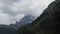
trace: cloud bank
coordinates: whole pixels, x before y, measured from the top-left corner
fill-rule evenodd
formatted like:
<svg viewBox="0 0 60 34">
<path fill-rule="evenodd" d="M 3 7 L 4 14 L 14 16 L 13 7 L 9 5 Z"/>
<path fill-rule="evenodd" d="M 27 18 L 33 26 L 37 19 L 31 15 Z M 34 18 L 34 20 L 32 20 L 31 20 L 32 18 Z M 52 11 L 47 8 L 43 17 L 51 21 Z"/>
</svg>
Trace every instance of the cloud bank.
<svg viewBox="0 0 60 34">
<path fill-rule="evenodd" d="M 40 14 L 44 11 L 42 10 L 46 9 L 49 4 L 53 1 L 55 0 L 0 0 L 0 24 L 12 24 L 10 23 L 14 24 L 17 20 L 19 20 L 23 17 L 25 16 L 23 15 L 32 15 L 37 17 L 41 15 Z"/>
</svg>

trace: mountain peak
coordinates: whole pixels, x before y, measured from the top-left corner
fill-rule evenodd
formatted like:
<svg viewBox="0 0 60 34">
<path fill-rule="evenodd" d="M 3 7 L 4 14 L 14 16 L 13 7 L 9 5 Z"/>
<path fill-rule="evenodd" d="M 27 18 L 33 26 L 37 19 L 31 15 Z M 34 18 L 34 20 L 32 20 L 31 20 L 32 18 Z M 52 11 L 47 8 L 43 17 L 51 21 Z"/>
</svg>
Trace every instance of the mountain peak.
<svg viewBox="0 0 60 34">
<path fill-rule="evenodd" d="M 24 16 L 18 23 L 17 21 L 15 25 L 19 26 L 31 23 L 32 21 L 36 19 L 35 16 L 28 15 Z"/>
</svg>

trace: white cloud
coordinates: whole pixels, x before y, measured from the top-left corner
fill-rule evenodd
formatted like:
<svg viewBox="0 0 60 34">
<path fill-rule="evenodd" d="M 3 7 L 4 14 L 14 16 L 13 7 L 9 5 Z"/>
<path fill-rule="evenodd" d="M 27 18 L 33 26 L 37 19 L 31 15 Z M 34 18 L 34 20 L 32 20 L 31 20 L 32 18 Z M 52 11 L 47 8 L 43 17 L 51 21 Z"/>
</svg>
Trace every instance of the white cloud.
<svg viewBox="0 0 60 34">
<path fill-rule="evenodd" d="M 8 23 L 13 24 L 17 23 L 16 22 L 16 21 L 20 21 L 20 19 L 24 17 L 24 14 L 19 14 L 15 16 L 10 16 L 9 19 Z"/>
<path fill-rule="evenodd" d="M 14 2 L 10 7 L 11 9 L 16 12 L 26 14 L 30 14 L 35 16 L 39 16 L 42 12 L 45 8 L 46 9 L 47 6 L 53 1 L 55 0 L 20 0 L 22 1 Z M 36 13 L 37 13 L 37 14 L 36 15 Z"/>
<path fill-rule="evenodd" d="M 8 23 L 8 18 L 7 14 L 2 13 L 1 9 L 0 12 L 0 24 L 4 24 L 7 23 L 8 25 L 7 21 Z"/>
<path fill-rule="evenodd" d="M 55 0 L 0 0 L 0 24 L 8 24 L 13 23 L 14 25 L 15 21 L 19 21 L 19 18 L 20 20 L 23 16 L 24 18 L 24 15 L 29 15 L 27 14 L 35 16 L 39 16 L 45 8 L 47 8 L 48 5 L 53 1 Z"/>
<path fill-rule="evenodd" d="M 18 21 L 25 16 L 23 15 L 25 14 L 19 14 L 16 16 L 11 16 L 2 12 L 1 10 L 0 13 L 0 24 L 4 24 L 8 25 L 11 24 L 15 24 L 17 20 Z"/>
</svg>

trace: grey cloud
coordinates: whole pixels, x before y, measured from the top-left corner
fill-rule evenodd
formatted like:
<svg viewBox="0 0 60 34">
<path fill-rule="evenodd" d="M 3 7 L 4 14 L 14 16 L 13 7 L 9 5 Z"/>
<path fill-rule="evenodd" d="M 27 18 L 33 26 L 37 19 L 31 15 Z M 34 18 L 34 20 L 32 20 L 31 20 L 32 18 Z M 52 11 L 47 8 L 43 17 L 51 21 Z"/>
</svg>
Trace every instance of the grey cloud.
<svg viewBox="0 0 60 34">
<path fill-rule="evenodd" d="M 9 5 L 15 2 L 19 1 L 21 0 L 4 0 L 1 2 L 5 4 L 4 5 L 3 7 L 0 7 L 0 10 L 4 11 L 2 12 L 5 13 L 12 16 L 16 16 L 16 12 L 9 8 Z"/>
<path fill-rule="evenodd" d="M 3 13 L 5 13 L 12 16 L 16 16 L 16 13 L 12 10 L 8 8 L 10 7 L 6 7 L 6 6 L 2 8 Z"/>
<path fill-rule="evenodd" d="M 3 3 L 7 4 L 11 4 L 11 3 L 19 1 L 20 0 L 3 0 Z"/>
</svg>

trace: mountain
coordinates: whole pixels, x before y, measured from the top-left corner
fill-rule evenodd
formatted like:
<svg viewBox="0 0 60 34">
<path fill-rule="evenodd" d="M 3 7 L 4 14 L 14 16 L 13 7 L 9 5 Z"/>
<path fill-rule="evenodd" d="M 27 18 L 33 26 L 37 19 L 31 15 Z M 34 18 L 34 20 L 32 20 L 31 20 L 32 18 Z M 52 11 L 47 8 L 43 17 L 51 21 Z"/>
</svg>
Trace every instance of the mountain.
<svg viewBox="0 0 60 34">
<path fill-rule="evenodd" d="M 27 15 L 20 20 L 21 21 L 14 23 L 16 24 L 4 25 L 0 25 L 0 34 L 17 34 L 17 31 L 20 26 L 24 25 L 25 27 L 25 24 L 28 24 L 35 20 L 35 17 L 30 15 Z"/>
<path fill-rule="evenodd" d="M 16 26 L 20 27 L 22 25 L 28 24 L 35 20 L 35 16 L 29 15 L 27 15 L 23 17 L 20 21 L 15 23 Z"/>
<path fill-rule="evenodd" d="M 7 25 L 0 25 L 0 34 L 16 34 L 17 33 L 17 29 L 11 26 Z"/>
<path fill-rule="evenodd" d="M 36 20 L 29 24 L 28 24 L 25 26 L 20 27 L 18 31 L 17 30 L 17 34 L 60 34 L 60 1 L 57 0 L 53 2 L 49 5 L 48 4 L 48 8 L 46 8 L 43 12 Z"/>
</svg>

